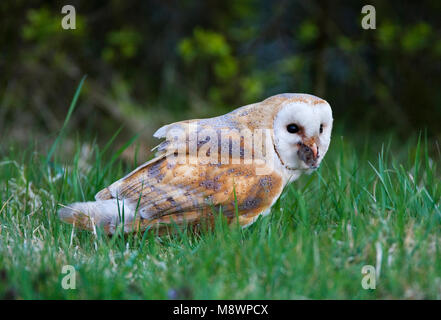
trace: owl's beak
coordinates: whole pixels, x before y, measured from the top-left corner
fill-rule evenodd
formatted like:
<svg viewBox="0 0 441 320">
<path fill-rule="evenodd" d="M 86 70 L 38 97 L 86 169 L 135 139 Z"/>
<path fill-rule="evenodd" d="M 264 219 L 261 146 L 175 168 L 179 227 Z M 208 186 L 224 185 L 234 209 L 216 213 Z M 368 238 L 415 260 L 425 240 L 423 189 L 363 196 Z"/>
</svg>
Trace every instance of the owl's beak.
<svg viewBox="0 0 441 320">
<path fill-rule="evenodd" d="M 299 147 L 298 154 L 299 158 L 303 161 L 310 167 L 313 168 L 317 168 L 317 160 L 319 156 L 319 151 L 317 146 L 315 142 L 312 142 L 308 143 L 299 143 Z"/>
<path fill-rule="evenodd" d="M 318 148 L 316 144 L 314 143 L 308 146 L 312 151 L 313 153 L 313 159 L 316 160 L 317 160 L 318 154 Z"/>
</svg>

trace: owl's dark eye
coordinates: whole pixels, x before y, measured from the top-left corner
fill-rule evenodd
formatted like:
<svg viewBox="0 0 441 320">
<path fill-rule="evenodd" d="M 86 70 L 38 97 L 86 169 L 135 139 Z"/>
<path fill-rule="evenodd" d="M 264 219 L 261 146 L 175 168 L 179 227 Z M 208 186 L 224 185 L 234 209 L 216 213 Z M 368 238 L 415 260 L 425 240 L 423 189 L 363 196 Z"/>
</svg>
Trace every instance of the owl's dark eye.
<svg viewBox="0 0 441 320">
<path fill-rule="evenodd" d="M 320 134 L 323 133 L 323 124 L 321 124 L 320 127 L 319 132 L 320 130 Z"/>
<path fill-rule="evenodd" d="M 299 132 L 299 127 L 295 124 L 291 124 L 287 125 L 287 130 L 288 132 L 293 134 Z"/>
</svg>

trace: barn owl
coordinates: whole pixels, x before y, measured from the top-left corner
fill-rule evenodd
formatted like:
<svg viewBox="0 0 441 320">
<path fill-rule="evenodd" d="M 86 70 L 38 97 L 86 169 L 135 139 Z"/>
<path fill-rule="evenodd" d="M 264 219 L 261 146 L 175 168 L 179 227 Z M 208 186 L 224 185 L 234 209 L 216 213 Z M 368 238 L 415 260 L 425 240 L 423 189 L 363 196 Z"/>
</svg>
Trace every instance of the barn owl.
<svg viewBox="0 0 441 320">
<path fill-rule="evenodd" d="M 191 226 L 196 228 L 202 225 L 213 226 L 217 214 L 223 215 L 229 223 L 236 221 L 244 228 L 256 221 L 259 216 L 268 214 L 285 187 L 304 173 L 310 173 L 318 168 L 329 147 L 333 122 L 331 106 L 325 101 L 313 95 L 285 93 L 269 97 L 264 101 L 244 106 L 224 115 L 212 118 L 182 121 L 163 126 L 153 136 L 166 139 L 156 147 L 155 157 L 96 194 L 95 201 L 74 203 L 59 209 L 59 216 L 63 221 L 91 231 L 97 226 L 103 228 L 106 233 L 113 234 L 119 228 L 127 233 L 153 229 L 162 234 L 178 226 Z"/>
</svg>

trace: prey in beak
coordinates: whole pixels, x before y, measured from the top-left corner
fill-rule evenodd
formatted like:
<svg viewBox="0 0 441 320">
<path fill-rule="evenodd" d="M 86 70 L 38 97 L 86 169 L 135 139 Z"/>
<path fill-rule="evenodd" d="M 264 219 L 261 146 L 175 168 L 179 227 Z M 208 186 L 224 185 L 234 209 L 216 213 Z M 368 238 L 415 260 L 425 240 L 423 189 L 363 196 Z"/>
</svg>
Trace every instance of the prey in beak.
<svg viewBox="0 0 441 320">
<path fill-rule="evenodd" d="M 308 166 L 312 169 L 316 169 L 318 168 L 318 164 L 319 150 L 315 142 L 311 141 L 312 142 L 306 143 L 299 142 L 298 147 L 299 145 L 298 155 L 301 160 Z"/>
</svg>

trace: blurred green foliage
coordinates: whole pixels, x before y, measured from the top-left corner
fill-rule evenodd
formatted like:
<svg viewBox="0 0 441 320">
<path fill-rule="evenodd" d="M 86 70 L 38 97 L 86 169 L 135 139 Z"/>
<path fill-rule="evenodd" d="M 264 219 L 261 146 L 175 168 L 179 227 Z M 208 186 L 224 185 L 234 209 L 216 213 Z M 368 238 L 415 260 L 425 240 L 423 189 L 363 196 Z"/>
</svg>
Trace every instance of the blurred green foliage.
<svg viewBox="0 0 441 320">
<path fill-rule="evenodd" d="M 118 59 L 129 59 L 133 57 L 137 54 L 138 48 L 142 40 L 141 34 L 134 30 L 128 29 L 122 29 L 120 30 L 112 31 L 107 34 L 107 39 L 108 46 L 104 48 L 102 52 L 102 56 L 104 60 L 109 62 Z"/>
<path fill-rule="evenodd" d="M 217 104 L 222 104 L 224 93 L 228 94 L 234 84 L 230 82 L 238 74 L 238 62 L 236 58 L 231 55 L 231 48 L 222 34 L 196 27 L 191 37 L 187 37 L 181 40 L 178 45 L 178 51 L 180 56 L 186 65 L 188 73 L 192 75 L 195 82 L 199 79 L 206 79 L 202 82 L 209 81 L 208 77 L 212 76 L 212 81 L 208 90 L 208 97 Z"/>
<path fill-rule="evenodd" d="M 337 121 L 350 130 L 398 131 L 403 137 L 427 127 L 429 135 L 437 136 L 441 134 L 441 21 L 441 2 L 431 0 L 415 2 L 387 1 L 372 1 L 377 13 L 376 30 L 363 30 L 360 26 L 362 1 L 273 1 L 265 0 L 181 1 L 95 1 L 73 0 L 68 3 L 76 8 L 76 30 L 61 29 L 62 3 L 39 0 L 0 1 L 0 130 L 13 138 L 27 140 L 31 137 L 52 137 L 61 126 L 74 91 L 82 76 L 89 74 L 77 109 L 69 125 L 79 132 L 92 132 L 106 141 L 121 125 L 125 125 L 129 134 L 140 132 L 145 139 L 161 124 L 186 118 L 214 116 L 281 92 L 306 92 L 323 97 L 332 105 Z"/>
</svg>

